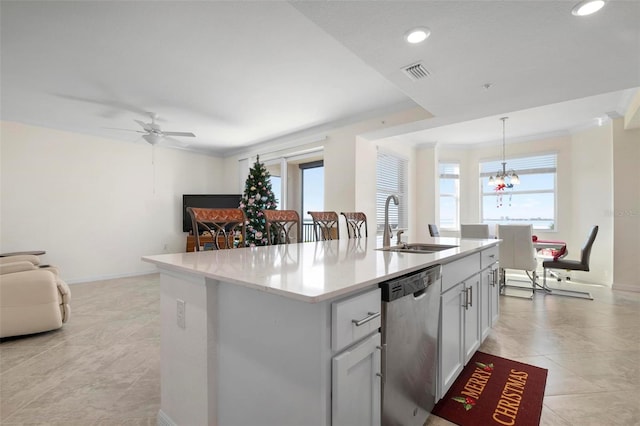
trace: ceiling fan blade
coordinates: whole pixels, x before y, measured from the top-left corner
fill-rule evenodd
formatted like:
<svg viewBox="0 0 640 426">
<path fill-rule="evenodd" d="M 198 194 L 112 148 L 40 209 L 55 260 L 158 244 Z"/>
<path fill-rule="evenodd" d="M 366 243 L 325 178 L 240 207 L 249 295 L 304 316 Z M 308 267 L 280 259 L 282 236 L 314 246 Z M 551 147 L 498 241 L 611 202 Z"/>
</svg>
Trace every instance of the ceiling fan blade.
<svg viewBox="0 0 640 426">
<path fill-rule="evenodd" d="M 176 148 L 187 148 L 191 146 L 190 144 L 174 138 L 168 137 L 164 137 L 163 140 L 163 145 Z"/>
<path fill-rule="evenodd" d="M 195 134 L 194 134 L 190 132 L 163 132 L 165 131 L 161 132 L 165 135 L 170 136 L 174 136 L 191 137 L 195 137 Z"/>
<path fill-rule="evenodd" d="M 140 133 L 148 133 L 143 131 L 130 129 L 117 128 L 107 127 L 103 127 L 104 129 L 108 129 L 117 130 L 133 132 Z"/>
<path fill-rule="evenodd" d="M 136 122 L 145 130 L 148 132 L 152 132 L 154 130 L 150 125 L 139 120 L 133 120 Z"/>
</svg>

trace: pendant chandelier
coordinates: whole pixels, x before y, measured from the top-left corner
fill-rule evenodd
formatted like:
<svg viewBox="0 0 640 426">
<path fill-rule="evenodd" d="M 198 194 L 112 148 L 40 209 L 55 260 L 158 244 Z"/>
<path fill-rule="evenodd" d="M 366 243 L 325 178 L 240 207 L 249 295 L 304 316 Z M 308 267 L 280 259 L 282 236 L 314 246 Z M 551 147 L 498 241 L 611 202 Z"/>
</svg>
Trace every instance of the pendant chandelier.
<svg viewBox="0 0 640 426">
<path fill-rule="evenodd" d="M 502 171 L 498 171 L 495 176 L 490 176 L 488 184 L 489 186 L 493 186 L 497 192 L 512 188 L 520 183 L 519 177 L 513 169 L 508 170 L 506 169 L 505 150 L 506 145 L 505 132 L 505 123 L 508 117 L 503 117 L 499 119 L 502 121 L 503 132 L 502 155 Z"/>
</svg>

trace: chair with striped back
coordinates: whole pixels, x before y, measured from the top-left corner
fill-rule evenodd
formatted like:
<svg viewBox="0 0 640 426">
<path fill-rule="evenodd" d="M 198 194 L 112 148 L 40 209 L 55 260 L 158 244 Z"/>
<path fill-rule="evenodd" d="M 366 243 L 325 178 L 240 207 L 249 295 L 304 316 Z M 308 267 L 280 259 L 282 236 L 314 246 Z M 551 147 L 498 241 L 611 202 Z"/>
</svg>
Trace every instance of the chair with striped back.
<svg viewBox="0 0 640 426">
<path fill-rule="evenodd" d="M 201 232 L 208 232 L 212 238 L 212 245 L 214 249 L 226 249 L 243 247 L 246 240 L 246 226 L 245 228 L 246 217 L 244 213 L 241 209 L 224 208 L 202 208 L 188 207 L 187 210 L 191 217 L 195 238 L 195 251 L 200 251 L 202 246 L 200 242 Z"/>
<path fill-rule="evenodd" d="M 461 238 L 486 239 L 490 238 L 489 229 L 489 224 L 461 224 L 461 230 L 460 232 Z"/>
<path fill-rule="evenodd" d="M 341 212 L 341 215 L 345 217 L 347 230 L 348 234 L 348 238 L 353 238 L 368 237 L 367 222 L 366 215 L 362 212 Z"/>
<path fill-rule="evenodd" d="M 339 218 L 337 213 L 333 211 L 309 211 L 308 214 L 313 218 L 314 235 L 316 241 L 330 240 L 339 239 Z"/>
<path fill-rule="evenodd" d="M 279 244 L 286 244 L 294 242 L 301 242 L 302 238 L 299 215 L 297 211 L 293 210 L 269 210 L 261 210 L 265 218 L 265 226 L 267 234 L 268 245 Z"/>
</svg>

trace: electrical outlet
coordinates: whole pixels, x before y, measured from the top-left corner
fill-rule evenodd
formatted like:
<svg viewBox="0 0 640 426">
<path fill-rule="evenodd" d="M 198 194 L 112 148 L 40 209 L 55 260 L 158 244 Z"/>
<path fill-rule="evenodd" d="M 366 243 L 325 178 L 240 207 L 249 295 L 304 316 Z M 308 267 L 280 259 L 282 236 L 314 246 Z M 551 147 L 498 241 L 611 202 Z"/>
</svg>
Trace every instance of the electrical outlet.
<svg viewBox="0 0 640 426">
<path fill-rule="evenodd" d="M 185 303 L 182 299 L 177 299 L 177 323 L 178 327 L 185 329 L 186 328 L 185 317 Z"/>
</svg>

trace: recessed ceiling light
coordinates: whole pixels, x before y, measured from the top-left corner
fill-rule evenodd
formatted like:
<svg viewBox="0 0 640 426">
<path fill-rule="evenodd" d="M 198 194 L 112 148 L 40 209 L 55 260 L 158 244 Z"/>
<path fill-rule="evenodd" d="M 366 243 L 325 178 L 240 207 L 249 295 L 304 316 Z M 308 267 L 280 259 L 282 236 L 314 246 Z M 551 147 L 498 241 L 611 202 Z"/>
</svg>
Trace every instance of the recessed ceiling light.
<svg viewBox="0 0 640 426">
<path fill-rule="evenodd" d="M 600 10 L 605 4 L 605 0 L 584 0 L 577 4 L 576 4 L 572 10 L 572 14 L 575 16 L 586 16 L 594 13 Z"/>
<path fill-rule="evenodd" d="M 405 34 L 405 38 L 408 43 L 415 44 L 420 43 L 427 39 L 430 35 L 430 29 L 423 27 L 417 28 L 411 30 Z"/>
</svg>

